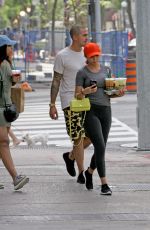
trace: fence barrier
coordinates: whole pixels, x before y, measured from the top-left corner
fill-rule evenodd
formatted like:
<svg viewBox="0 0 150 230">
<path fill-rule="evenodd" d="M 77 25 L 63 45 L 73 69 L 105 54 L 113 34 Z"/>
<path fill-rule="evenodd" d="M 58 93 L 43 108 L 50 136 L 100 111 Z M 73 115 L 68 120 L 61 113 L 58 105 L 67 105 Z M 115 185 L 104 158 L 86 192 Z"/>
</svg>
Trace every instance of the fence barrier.
<svg viewBox="0 0 150 230">
<path fill-rule="evenodd" d="M 49 63 L 53 60 L 54 56 L 58 51 L 62 49 L 67 45 L 69 45 L 70 40 L 66 43 L 66 39 L 68 32 L 64 29 L 66 28 L 62 28 L 54 31 L 54 42 L 52 38 L 52 31 L 47 29 L 37 30 L 17 30 L 13 32 L 14 39 L 18 42 L 14 48 L 14 58 L 20 65 L 21 61 L 25 66 L 16 66 L 19 68 L 24 68 L 25 76 L 25 80 L 28 80 L 28 77 L 32 79 L 35 78 L 35 73 L 33 77 L 33 75 L 29 74 L 32 65 L 33 67 L 37 63 Z M 110 67 L 112 71 L 112 75 L 116 77 L 122 77 L 126 76 L 126 61 L 128 57 L 128 32 L 124 31 L 117 31 L 103 31 L 100 33 L 101 37 L 102 56 L 100 60 L 103 64 Z M 46 76 L 51 73 L 46 71 Z M 54 48 L 55 52 L 52 52 Z M 39 77 L 41 78 L 41 74 Z M 37 76 L 36 79 L 37 81 Z"/>
</svg>

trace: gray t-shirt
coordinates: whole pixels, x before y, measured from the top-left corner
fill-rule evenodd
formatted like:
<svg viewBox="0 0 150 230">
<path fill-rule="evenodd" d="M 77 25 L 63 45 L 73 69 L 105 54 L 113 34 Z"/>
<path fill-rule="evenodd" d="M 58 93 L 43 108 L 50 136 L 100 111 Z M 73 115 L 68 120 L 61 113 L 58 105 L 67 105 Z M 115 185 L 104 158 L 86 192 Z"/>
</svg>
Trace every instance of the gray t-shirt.
<svg viewBox="0 0 150 230">
<path fill-rule="evenodd" d="M 85 65 L 85 60 L 86 60 L 83 53 L 83 49 L 81 52 L 76 52 L 70 49 L 70 47 L 66 47 L 57 54 L 54 65 L 54 71 L 55 71 L 63 75 L 62 80 L 61 78 L 60 92 L 60 96 L 62 108 L 63 109 L 69 106 L 70 106 L 70 101 L 74 98 L 75 88 L 75 82 L 77 71 Z"/>
<path fill-rule="evenodd" d="M 101 65 L 100 71 L 96 73 L 91 72 L 86 66 L 81 69 L 77 72 L 76 79 L 76 86 L 81 86 L 84 88 L 89 87 L 90 85 L 90 81 L 93 80 L 97 81 L 97 91 L 94 93 L 86 95 L 90 100 L 91 104 L 93 104 L 105 106 L 110 106 L 110 99 L 108 95 L 106 95 L 104 91 L 105 87 L 105 78 L 109 77 L 108 76 L 108 67 L 103 66 Z"/>
</svg>

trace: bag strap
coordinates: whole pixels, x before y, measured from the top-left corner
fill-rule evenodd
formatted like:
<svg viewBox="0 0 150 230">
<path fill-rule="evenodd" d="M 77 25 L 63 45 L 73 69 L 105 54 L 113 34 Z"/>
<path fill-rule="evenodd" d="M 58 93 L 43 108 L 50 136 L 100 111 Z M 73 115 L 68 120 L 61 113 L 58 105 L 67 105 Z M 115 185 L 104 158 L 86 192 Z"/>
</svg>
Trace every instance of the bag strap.
<svg viewBox="0 0 150 230">
<path fill-rule="evenodd" d="M 1 79 L 0 78 L 1 85 L 0 96 L 2 96 L 3 85 L 3 81 L 2 76 L 0 71 L 0 75 Z"/>
<path fill-rule="evenodd" d="M 1 96 L 3 91 L 3 95 L 5 106 L 6 108 L 7 106 L 6 101 L 4 93 L 4 91 L 3 78 L 1 72 L 0 70 L 1 81 L 0 79 L 1 83 Z"/>
</svg>

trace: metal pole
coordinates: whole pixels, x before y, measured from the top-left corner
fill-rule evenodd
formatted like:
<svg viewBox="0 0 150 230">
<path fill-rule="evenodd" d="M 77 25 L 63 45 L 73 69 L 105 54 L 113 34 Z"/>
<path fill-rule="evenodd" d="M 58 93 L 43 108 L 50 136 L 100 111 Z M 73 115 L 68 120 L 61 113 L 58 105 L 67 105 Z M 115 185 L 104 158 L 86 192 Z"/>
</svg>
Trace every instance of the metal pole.
<svg viewBox="0 0 150 230">
<path fill-rule="evenodd" d="M 95 0 L 95 23 L 96 37 L 96 41 L 97 43 L 101 43 L 101 14 L 100 1 L 99 0 Z"/>
<path fill-rule="evenodd" d="M 70 34 L 69 31 L 69 13 L 70 13 L 68 4 L 68 0 L 64 0 L 64 18 L 65 32 L 65 47 L 70 45 L 72 41 L 71 40 Z"/>
<path fill-rule="evenodd" d="M 137 115 L 138 135 L 138 149 L 143 150 L 150 150 L 150 69 L 149 65 L 150 55 L 150 34 L 149 30 L 150 18 L 150 1 L 148 0 L 136 0 L 136 13 L 137 33 L 137 37 L 136 35 L 137 42 L 136 46 L 137 52 L 136 58 L 137 62 Z"/>
<path fill-rule="evenodd" d="M 96 22 L 95 7 L 95 0 L 90 0 L 89 3 L 89 10 L 90 24 L 91 37 L 91 41 L 96 42 Z"/>
<path fill-rule="evenodd" d="M 126 9 L 124 7 L 122 8 L 123 18 L 123 29 L 125 32 L 126 29 L 126 25 L 125 12 Z"/>
<path fill-rule="evenodd" d="M 88 29 L 89 39 L 91 42 L 92 38 L 91 27 L 91 9 L 90 0 L 88 3 Z"/>
<path fill-rule="evenodd" d="M 91 40 L 91 41 L 99 43 L 101 43 L 101 16 L 100 5 L 100 1 L 98 0 L 89 0 L 88 8 L 89 12 L 88 11 L 89 17 L 89 33 Z"/>
<path fill-rule="evenodd" d="M 123 23 L 123 29 L 125 32 L 126 28 L 126 12 L 127 6 L 128 4 L 126 0 L 125 0 L 121 2 L 122 12 L 122 17 L 123 21 L 122 19 Z"/>
</svg>

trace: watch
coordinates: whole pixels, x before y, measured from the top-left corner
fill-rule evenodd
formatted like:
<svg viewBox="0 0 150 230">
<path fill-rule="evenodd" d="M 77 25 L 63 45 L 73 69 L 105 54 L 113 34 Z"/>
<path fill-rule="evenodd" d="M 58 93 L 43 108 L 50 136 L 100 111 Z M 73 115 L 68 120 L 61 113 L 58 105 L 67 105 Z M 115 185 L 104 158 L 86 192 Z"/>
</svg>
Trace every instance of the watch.
<svg viewBox="0 0 150 230">
<path fill-rule="evenodd" d="M 49 105 L 50 107 L 54 107 L 56 105 L 54 103 L 50 103 Z"/>
</svg>

